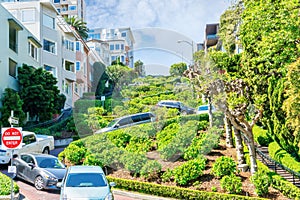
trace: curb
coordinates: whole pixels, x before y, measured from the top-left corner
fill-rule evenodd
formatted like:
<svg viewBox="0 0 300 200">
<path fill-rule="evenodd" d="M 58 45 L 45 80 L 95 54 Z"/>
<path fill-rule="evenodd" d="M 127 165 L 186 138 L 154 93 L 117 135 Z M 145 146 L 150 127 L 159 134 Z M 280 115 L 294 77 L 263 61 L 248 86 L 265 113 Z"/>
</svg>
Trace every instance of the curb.
<svg viewBox="0 0 300 200">
<path fill-rule="evenodd" d="M 123 190 L 116 189 L 112 189 L 113 194 L 125 196 L 130 197 L 135 199 L 148 200 L 176 200 L 174 199 L 168 198 L 156 196 L 152 196 L 144 194 L 133 192 L 131 190 L 131 192 Z"/>
<path fill-rule="evenodd" d="M 0 196 L 0 200 L 11 200 L 11 195 L 2 195 L 4 196 Z M 17 194 L 14 194 L 13 200 L 20 200 L 20 195 L 21 197 L 20 193 L 15 193 Z"/>
</svg>

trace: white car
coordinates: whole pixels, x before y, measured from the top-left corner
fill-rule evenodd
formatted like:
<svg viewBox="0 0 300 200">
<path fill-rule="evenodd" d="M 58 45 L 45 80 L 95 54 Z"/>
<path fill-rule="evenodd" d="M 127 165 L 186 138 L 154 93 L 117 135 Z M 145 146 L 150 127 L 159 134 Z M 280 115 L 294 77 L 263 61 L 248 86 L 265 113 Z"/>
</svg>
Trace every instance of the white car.
<svg viewBox="0 0 300 200">
<path fill-rule="evenodd" d="M 18 149 L 14 150 L 13 155 L 17 155 L 21 153 L 40 153 L 49 154 L 52 149 L 53 151 L 54 147 L 54 138 L 53 136 L 49 136 L 36 134 L 34 132 L 26 131 L 22 131 L 23 138 L 22 143 L 22 147 Z M 1 141 L 0 143 L 0 164 L 6 164 L 10 162 L 11 156 L 11 151 L 8 150 L 8 151 L 2 148 Z"/>
<path fill-rule="evenodd" d="M 101 167 L 97 166 L 69 166 L 62 182 L 57 183 L 57 187 L 61 187 L 60 200 L 84 199 L 88 200 L 89 199 L 97 199 L 114 200 L 113 195 L 111 191 L 111 187 L 116 185 L 114 182 L 108 183 L 105 175 Z"/>
<path fill-rule="evenodd" d="M 199 106 L 196 113 L 199 114 L 208 114 L 209 106 L 210 105 L 202 105 L 200 106 Z M 214 111 L 216 110 L 214 106 L 212 106 L 212 112 L 216 112 Z"/>
</svg>

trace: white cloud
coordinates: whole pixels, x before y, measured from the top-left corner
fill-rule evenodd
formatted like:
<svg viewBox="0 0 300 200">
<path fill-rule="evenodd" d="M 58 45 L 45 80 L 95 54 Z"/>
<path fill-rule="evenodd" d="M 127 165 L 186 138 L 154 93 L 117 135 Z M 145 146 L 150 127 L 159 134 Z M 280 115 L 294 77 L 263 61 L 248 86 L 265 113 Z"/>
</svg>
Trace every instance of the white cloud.
<svg viewBox="0 0 300 200">
<path fill-rule="evenodd" d="M 134 29 L 150 27 L 158 27 L 173 30 L 185 35 L 198 42 L 202 42 L 204 33 L 205 24 L 218 22 L 221 14 L 230 4 L 230 0 L 215 0 L 213 1 L 201 0 L 125 0 L 86 0 L 87 6 L 87 23 L 90 28 L 94 28 L 98 27 L 105 28 L 130 27 Z"/>
<path fill-rule="evenodd" d="M 141 59 L 146 65 L 148 69 L 157 69 L 154 71 L 167 71 L 162 66 L 169 66 L 174 63 L 184 61 L 189 65 L 192 58 L 192 50 L 191 45 L 184 43 L 177 43 L 178 40 L 184 40 L 194 44 L 194 49 L 196 49 L 196 43 L 202 43 L 204 39 L 205 24 L 218 23 L 221 15 L 230 4 L 230 0 L 216 0 L 212 1 L 204 0 L 86 0 L 87 6 L 87 23 L 89 28 L 111 28 L 130 27 L 133 31 L 136 43 L 134 48 L 135 60 Z M 148 50 L 153 49 L 152 53 Z"/>
</svg>

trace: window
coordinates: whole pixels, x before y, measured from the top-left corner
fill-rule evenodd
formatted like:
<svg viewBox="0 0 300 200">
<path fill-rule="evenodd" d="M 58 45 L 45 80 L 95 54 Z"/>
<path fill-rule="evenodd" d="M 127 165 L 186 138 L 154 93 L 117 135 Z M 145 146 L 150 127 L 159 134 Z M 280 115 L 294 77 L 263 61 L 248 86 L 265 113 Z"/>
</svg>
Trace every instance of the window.
<svg viewBox="0 0 300 200">
<path fill-rule="evenodd" d="M 61 9 L 59 8 L 57 8 L 58 13 L 62 12 L 61 11 Z"/>
<path fill-rule="evenodd" d="M 17 64 L 16 62 L 11 59 L 9 59 L 9 75 L 15 78 L 16 78 Z"/>
<path fill-rule="evenodd" d="M 114 50 L 114 45 L 112 43 L 110 46 L 110 50 Z"/>
<path fill-rule="evenodd" d="M 80 51 L 81 49 L 81 43 L 77 41 L 76 44 L 76 51 Z"/>
<path fill-rule="evenodd" d="M 121 35 L 121 37 L 126 37 L 127 33 L 126 35 L 126 32 L 122 32 Z"/>
<path fill-rule="evenodd" d="M 78 60 L 76 63 L 76 71 L 79 71 L 80 69 L 80 62 Z"/>
<path fill-rule="evenodd" d="M 121 62 L 124 63 L 125 59 L 123 55 L 121 57 Z"/>
<path fill-rule="evenodd" d="M 74 89 L 75 93 L 79 94 L 77 93 L 79 93 L 78 90 L 78 85 L 79 84 L 75 83 L 75 88 Z"/>
<path fill-rule="evenodd" d="M 28 52 L 30 56 L 36 60 L 38 59 L 37 53 L 37 49 L 35 45 L 30 42 L 28 42 Z"/>
<path fill-rule="evenodd" d="M 115 61 L 116 60 L 116 56 L 111 56 L 111 61 Z"/>
<path fill-rule="evenodd" d="M 25 9 L 27 10 L 22 10 L 22 22 L 35 22 L 35 10 L 33 9 Z"/>
<path fill-rule="evenodd" d="M 116 50 L 119 50 L 120 49 L 120 45 L 118 44 L 116 44 L 115 47 Z"/>
<path fill-rule="evenodd" d="M 70 94 L 71 88 L 71 83 L 65 80 L 64 82 L 64 80 L 62 81 L 63 89 L 64 93 L 69 94 Z"/>
<path fill-rule="evenodd" d="M 47 65 L 44 65 L 44 69 L 49 72 L 55 77 L 56 77 L 56 69 L 57 68 L 53 67 Z"/>
<path fill-rule="evenodd" d="M 124 44 L 121 44 L 121 50 L 124 50 Z"/>
<path fill-rule="evenodd" d="M 43 25 L 49 28 L 54 29 L 55 29 L 55 18 L 49 16 L 45 14 L 43 14 Z"/>
<path fill-rule="evenodd" d="M 46 51 L 50 52 L 54 54 L 56 54 L 56 47 L 54 46 L 56 46 L 54 42 L 49 41 L 45 39 L 43 41 L 43 49 Z"/>
<path fill-rule="evenodd" d="M 77 10 L 77 6 L 75 5 L 70 5 L 69 8 L 70 11 L 76 11 Z"/>
<path fill-rule="evenodd" d="M 69 61 L 65 60 L 65 70 L 73 72 L 75 72 L 74 67 L 74 63 L 73 63 Z"/>
<path fill-rule="evenodd" d="M 17 54 L 17 38 L 18 34 L 17 30 L 13 27 L 10 26 L 9 29 L 9 48 L 16 52 Z"/>
<path fill-rule="evenodd" d="M 54 3 L 60 3 L 60 0 L 54 0 Z"/>
<path fill-rule="evenodd" d="M 74 42 L 71 41 L 66 39 L 64 42 L 64 44 L 65 48 L 69 50 L 74 51 Z"/>
</svg>

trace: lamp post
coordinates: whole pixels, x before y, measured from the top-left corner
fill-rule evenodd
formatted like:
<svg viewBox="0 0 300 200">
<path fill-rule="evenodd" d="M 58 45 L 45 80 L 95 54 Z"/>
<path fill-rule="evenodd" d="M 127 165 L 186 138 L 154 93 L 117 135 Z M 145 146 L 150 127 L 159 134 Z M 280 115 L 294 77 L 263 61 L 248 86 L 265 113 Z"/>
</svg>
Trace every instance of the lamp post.
<svg viewBox="0 0 300 200">
<path fill-rule="evenodd" d="M 184 40 L 178 40 L 177 43 L 182 43 L 183 42 L 189 44 L 192 48 L 192 60 L 191 64 L 193 65 L 194 64 L 193 60 L 194 50 L 194 42 L 193 41 L 191 42 Z"/>
</svg>

